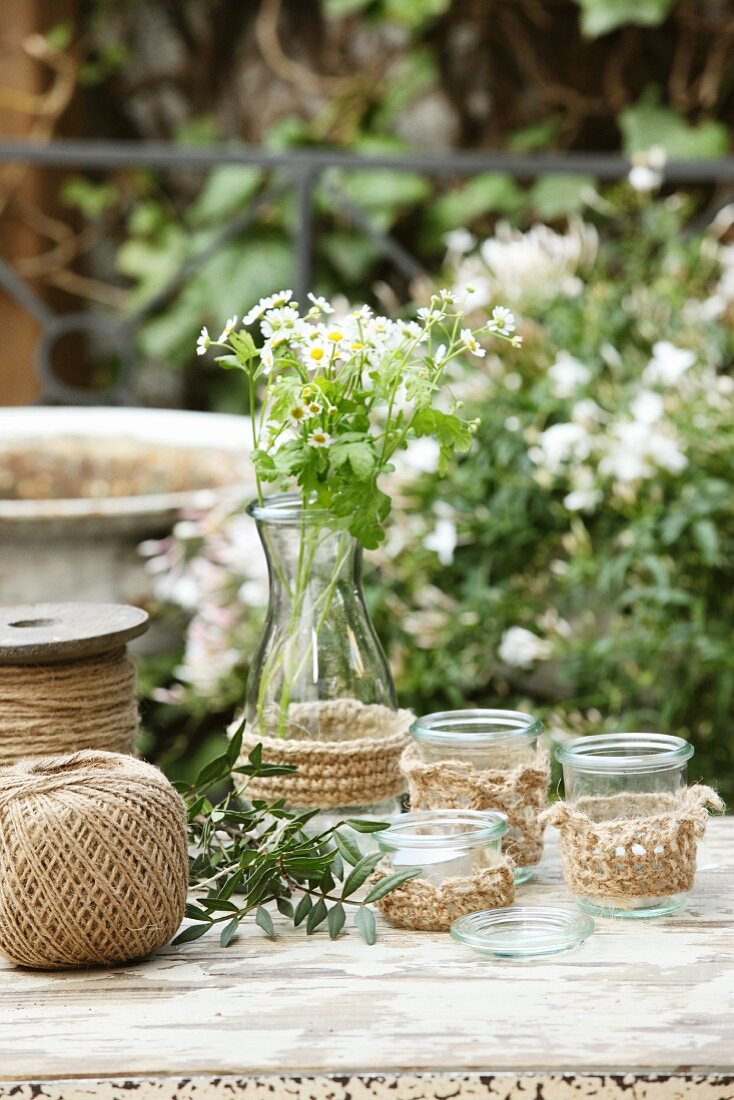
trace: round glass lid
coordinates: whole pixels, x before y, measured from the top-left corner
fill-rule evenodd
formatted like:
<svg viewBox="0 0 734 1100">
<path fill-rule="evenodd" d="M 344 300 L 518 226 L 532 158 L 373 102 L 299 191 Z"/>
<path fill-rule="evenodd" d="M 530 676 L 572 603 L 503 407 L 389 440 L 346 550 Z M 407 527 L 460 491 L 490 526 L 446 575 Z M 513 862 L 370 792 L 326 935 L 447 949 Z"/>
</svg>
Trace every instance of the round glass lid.
<svg viewBox="0 0 734 1100">
<path fill-rule="evenodd" d="M 512 959 L 532 958 L 555 954 L 571 949 L 584 941 L 594 930 L 594 921 L 574 907 L 567 906 L 513 906 L 469 914 L 458 919 L 451 926 L 451 934 L 454 939 L 481 954 L 497 958 Z"/>
</svg>

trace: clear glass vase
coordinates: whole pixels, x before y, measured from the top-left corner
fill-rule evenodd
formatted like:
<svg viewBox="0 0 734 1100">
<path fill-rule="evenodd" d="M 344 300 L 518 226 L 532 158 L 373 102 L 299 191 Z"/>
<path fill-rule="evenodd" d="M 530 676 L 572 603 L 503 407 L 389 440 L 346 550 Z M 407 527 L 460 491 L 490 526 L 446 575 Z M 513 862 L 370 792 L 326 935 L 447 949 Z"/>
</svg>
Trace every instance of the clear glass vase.
<svg viewBox="0 0 734 1100">
<path fill-rule="evenodd" d="M 361 545 L 347 532 L 344 521 L 335 520 L 328 511 L 311 506 L 304 508 L 299 494 L 279 494 L 251 504 L 247 510 L 255 520 L 266 555 L 270 580 L 269 606 L 261 640 L 250 669 L 246 698 L 247 728 L 258 736 L 296 740 L 334 741 L 360 738 L 360 717 L 370 708 L 369 720 L 380 717 L 379 707 L 394 713 L 397 709 L 395 690 L 387 661 L 368 615 L 361 586 Z M 383 804 L 349 806 L 349 811 L 391 816 L 400 808 L 399 798 L 391 798 Z"/>
</svg>

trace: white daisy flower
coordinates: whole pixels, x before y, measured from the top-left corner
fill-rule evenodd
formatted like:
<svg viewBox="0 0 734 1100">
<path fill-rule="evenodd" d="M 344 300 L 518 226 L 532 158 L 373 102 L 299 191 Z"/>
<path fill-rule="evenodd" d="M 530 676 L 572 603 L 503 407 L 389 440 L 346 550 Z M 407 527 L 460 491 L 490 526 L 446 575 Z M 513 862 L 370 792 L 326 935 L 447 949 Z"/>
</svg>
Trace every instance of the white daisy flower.
<svg viewBox="0 0 734 1100">
<path fill-rule="evenodd" d="M 267 310 L 285 305 L 291 300 L 293 294 L 292 290 L 284 290 L 275 294 L 261 298 L 259 302 L 247 313 L 243 319 L 243 325 L 247 327 L 259 319 Z"/>
<path fill-rule="evenodd" d="M 307 296 L 312 304 L 312 309 L 308 312 L 313 313 L 319 313 L 329 315 L 334 313 L 334 307 L 322 296 L 316 296 L 309 292 Z"/>
<path fill-rule="evenodd" d="M 304 350 L 302 354 L 307 366 L 313 369 L 317 368 L 323 360 L 329 358 L 329 354 L 320 341 L 314 342 Z"/>
<path fill-rule="evenodd" d="M 225 342 L 235 328 L 238 320 L 237 315 L 232 315 L 227 321 L 219 337 L 217 342 L 221 344 Z"/>
<path fill-rule="evenodd" d="M 324 431 L 318 429 L 313 431 L 308 438 L 308 444 L 312 447 L 317 449 L 322 448 L 328 448 L 332 442 L 332 438 L 330 434 Z"/>
<path fill-rule="evenodd" d="M 418 318 L 426 324 L 443 319 L 445 315 L 443 311 L 435 308 L 422 307 L 418 309 L 417 314 Z"/>
<path fill-rule="evenodd" d="M 267 339 L 276 333 L 292 332 L 298 329 L 301 319 L 297 310 L 291 306 L 283 306 L 270 309 L 265 312 L 261 322 L 261 331 Z"/>
<path fill-rule="evenodd" d="M 511 310 L 503 306 L 495 306 L 492 311 L 491 317 L 486 326 L 489 331 L 501 335 L 510 335 L 515 331 L 516 325 L 515 319 Z"/>
<path fill-rule="evenodd" d="M 292 424 L 299 425 L 308 419 L 309 415 L 306 407 L 300 404 L 296 404 L 288 411 L 288 417 Z"/>
<path fill-rule="evenodd" d="M 464 346 L 469 352 L 477 357 L 484 357 L 486 354 L 485 348 L 481 348 L 474 336 L 471 329 L 467 328 L 460 331 L 460 337 Z"/>
<path fill-rule="evenodd" d="M 321 407 L 319 403 L 315 400 L 311 400 L 305 407 L 308 414 L 310 418 L 317 416 L 322 412 Z"/>
<path fill-rule="evenodd" d="M 210 335 L 206 326 L 203 326 L 196 343 L 196 349 L 197 355 L 201 356 L 205 354 L 212 342 Z"/>
<path fill-rule="evenodd" d="M 274 347 L 269 343 L 265 343 L 260 351 L 260 360 L 265 374 L 269 374 L 272 370 L 275 364 Z"/>
<path fill-rule="evenodd" d="M 373 310 L 368 305 L 364 304 L 357 309 L 353 311 L 352 316 L 353 317 L 358 320 L 370 320 L 373 316 Z"/>
</svg>

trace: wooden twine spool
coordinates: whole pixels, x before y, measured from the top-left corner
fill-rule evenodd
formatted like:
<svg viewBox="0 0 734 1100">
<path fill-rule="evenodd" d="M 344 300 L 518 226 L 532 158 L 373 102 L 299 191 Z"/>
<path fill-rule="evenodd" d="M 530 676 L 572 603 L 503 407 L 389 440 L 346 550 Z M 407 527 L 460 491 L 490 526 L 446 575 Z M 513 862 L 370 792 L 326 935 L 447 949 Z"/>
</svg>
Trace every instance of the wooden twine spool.
<svg viewBox="0 0 734 1100">
<path fill-rule="evenodd" d="M 147 630 L 148 614 L 128 605 L 84 603 L 22 605 L 0 608 L 0 765 L 10 765 L 23 758 L 71 753 L 85 748 L 132 754 L 138 729 L 137 683 L 136 668 L 126 649 L 126 643 Z"/>
</svg>

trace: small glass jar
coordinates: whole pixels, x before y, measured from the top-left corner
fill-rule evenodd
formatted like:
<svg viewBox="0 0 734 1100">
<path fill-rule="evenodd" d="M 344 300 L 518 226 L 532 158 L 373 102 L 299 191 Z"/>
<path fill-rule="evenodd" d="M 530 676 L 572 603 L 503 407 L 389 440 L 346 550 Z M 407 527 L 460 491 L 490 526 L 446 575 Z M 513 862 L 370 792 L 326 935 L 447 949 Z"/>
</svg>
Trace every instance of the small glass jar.
<svg viewBox="0 0 734 1100">
<path fill-rule="evenodd" d="M 502 839 L 508 828 L 506 816 L 502 813 L 465 810 L 432 810 L 405 814 L 387 829 L 377 835 L 380 850 L 384 853 L 383 869 L 388 873 L 409 869 L 418 869 L 422 880 L 439 887 L 448 879 L 469 877 L 489 867 L 497 865 L 502 858 Z"/>
<path fill-rule="evenodd" d="M 456 711 L 437 712 L 418 718 L 410 728 L 416 752 L 420 761 L 425 764 L 437 764 L 458 761 L 477 773 L 492 770 L 509 771 L 520 765 L 531 764 L 536 758 L 538 740 L 543 731 L 543 724 L 531 715 L 520 711 L 492 709 L 467 709 Z M 526 881 L 532 876 L 532 866 L 517 865 L 515 875 L 516 885 Z M 446 804 L 455 809 L 471 805 L 468 790 Z M 509 826 L 506 845 L 523 841 L 522 831 L 516 827 Z M 528 812 L 534 817 L 536 812 L 528 808 Z"/>
<path fill-rule="evenodd" d="M 563 767 L 564 784 L 567 802 L 595 822 L 623 822 L 673 813 L 681 806 L 687 783 L 687 764 L 694 752 L 693 745 L 677 736 L 649 733 L 611 733 L 576 738 L 559 746 L 554 754 Z M 644 892 L 646 878 L 650 878 L 649 870 L 657 855 L 655 846 L 633 845 L 630 852 L 638 858 L 640 894 L 623 901 L 601 897 L 576 896 L 577 903 L 585 912 L 601 916 L 638 917 L 664 916 L 679 909 L 685 900 L 685 894 L 673 893 L 666 896 L 651 896 Z M 621 848 L 617 848 L 620 857 L 629 855 Z"/>
</svg>

